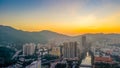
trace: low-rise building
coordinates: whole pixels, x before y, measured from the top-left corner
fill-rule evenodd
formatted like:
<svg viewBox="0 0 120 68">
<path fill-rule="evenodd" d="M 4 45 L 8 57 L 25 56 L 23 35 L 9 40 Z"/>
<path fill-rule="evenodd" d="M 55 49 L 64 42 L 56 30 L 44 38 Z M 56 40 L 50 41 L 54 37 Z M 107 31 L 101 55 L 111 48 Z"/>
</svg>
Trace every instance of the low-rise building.
<svg viewBox="0 0 120 68">
<path fill-rule="evenodd" d="M 25 67 L 26 68 L 41 68 L 41 60 L 38 60 L 31 63 L 31 64 Z"/>
<path fill-rule="evenodd" d="M 57 56 L 60 56 L 61 55 L 60 51 L 60 47 L 59 46 L 55 46 L 51 48 L 53 49 L 50 51 L 50 54 Z"/>
</svg>

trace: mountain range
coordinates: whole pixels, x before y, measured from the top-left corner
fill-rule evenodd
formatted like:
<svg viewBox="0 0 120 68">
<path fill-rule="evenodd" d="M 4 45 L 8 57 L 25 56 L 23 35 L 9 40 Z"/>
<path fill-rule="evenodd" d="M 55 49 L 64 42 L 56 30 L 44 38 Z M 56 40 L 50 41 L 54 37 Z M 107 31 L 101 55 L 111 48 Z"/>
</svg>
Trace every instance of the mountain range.
<svg viewBox="0 0 120 68">
<path fill-rule="evenodd" d="M 81 35 L 76 36 L 72 37 L 74 36 L 69 36 L 61 34 L 47 30 L 43 30 L 38 32 L 30 32 L 19 30 L 16 29 L 9 26 L 0 25 L 0 45 L 9 45 L 14 44 L 18 46 L 20 46 L 24 44 L 25 43 L 29 43 L 31 42 L 36 43 L 40 43 L 44 44 L 52 41 L 53 42 L 59 42 L 63 41 L 62 42 L 66 41 L 73 40 L 81 41 Z M 102 34 L 98 33 L 100 34 L 84 34 L 87 36 L 88 40 L 94 42 L 92 41 L 96 41 L 99 40 L 97 41 L 106 40 L 113 40 L 117 39 L 115 40 L 120 40 L 120 34 Z"/>
<path fill-rule="evenodd" d="M 34 43 L 40 43 L 44 44 L 48 42 L 50 42 L 48 41 L 54 39 L 59 38 L 65 38 L 70 36 L 65 35 L 50 31 L 46 30 L 41 31 L 37 32 L 30 32 L 19 30 L 16 29 L 9 26 L 6 26 L 0 25 L 0 45 L 7 45 L 14 44 L 21 45 L 25 43 L 33 42 Z"/>
</svg>

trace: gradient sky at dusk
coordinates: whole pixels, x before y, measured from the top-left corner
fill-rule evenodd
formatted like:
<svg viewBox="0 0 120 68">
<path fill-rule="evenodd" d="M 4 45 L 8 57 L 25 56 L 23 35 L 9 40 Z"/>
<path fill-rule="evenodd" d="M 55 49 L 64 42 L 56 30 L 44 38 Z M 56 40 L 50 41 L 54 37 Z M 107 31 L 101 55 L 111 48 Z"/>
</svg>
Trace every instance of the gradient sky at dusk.
<svg viewBox="0 0 120 68">
<path fill-rule="evenodd" d="M 20 29 L 26 31 L 34 31 L 49 30 L 69 35 L 76 35 L 86 33 L 120 33 L 120 0 L 0 0 L 0 25 L 4 25 L 11 26 L 15 28 Z"/>
</svg>

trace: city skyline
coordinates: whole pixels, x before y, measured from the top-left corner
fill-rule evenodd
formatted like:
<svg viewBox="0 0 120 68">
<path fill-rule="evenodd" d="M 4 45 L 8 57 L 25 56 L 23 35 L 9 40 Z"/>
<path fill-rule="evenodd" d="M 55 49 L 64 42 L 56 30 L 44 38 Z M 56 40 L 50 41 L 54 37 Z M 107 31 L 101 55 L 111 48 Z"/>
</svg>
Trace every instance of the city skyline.
<svg viewBox="0 0 120 68">
<path fill-rule="evenodd" d="M 73 0 L 38 0 L 33 0 L 27 1 L 29 0 L 23 0 L 19 1 L 15 0 L 9 1 L 10 0 L 3 1 L 5 0 L 1 0 L 0 3 L 0 25 L 5 25 L 14 27 L 14 28 L 26 31 L 31 31 L 29 32 L 35 31 L 48 30 L 64 34 L 69 35 L 76 35 L 88 33 L 120 33 L 120 11 L 120 0 Z"/>
</svg>

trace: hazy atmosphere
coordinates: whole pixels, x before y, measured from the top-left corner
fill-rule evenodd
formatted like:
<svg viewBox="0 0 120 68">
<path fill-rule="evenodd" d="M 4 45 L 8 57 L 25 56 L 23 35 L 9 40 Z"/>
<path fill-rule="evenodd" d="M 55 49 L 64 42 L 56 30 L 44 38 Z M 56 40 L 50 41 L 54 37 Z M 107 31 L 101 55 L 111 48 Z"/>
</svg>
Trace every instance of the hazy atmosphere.
<svg viewBox="0 0 120 68">
<path fill-rule="evenodd" d="M 3 25 L 11 26 L 18 29 L 26 31 L 34 31 L 49 30 L 64 34 L 71 35 L 77 35 L 87 33 L 120 33 L 120 0 L 18 0 L 0 0 L 0 24 Z"/>
<path fill-rule="evenodd" d="M 0 68 L 120 68 L 120 0 L 0 0 Z"/>
</svg>

